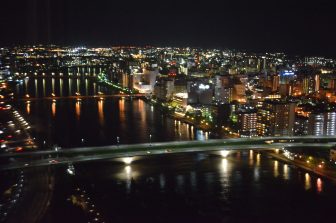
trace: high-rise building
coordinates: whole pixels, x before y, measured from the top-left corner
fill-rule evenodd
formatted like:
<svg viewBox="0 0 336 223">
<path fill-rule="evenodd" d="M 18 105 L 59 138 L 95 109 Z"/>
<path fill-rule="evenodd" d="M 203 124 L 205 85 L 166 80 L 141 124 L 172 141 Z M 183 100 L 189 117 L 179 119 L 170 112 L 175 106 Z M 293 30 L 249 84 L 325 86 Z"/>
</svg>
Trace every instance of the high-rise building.
<svg viewBox="0 0 336 223">
<path fill-rule="evenodd" d="M 303 115 L 298 115 L 295 117 L 294 130 L 294 135 L 299 136 L 308 135 L 308 125 L 309 121 L 308 117 L 302 116 Z"/>
<path fill-rule="evenodd" d="M 294 131 L 295 112 L 296 102 L 287 102 L 276 100 L 271 100 L 269 101 L 265 101 L 262 106 L 258 111 L 258 118 L 257 127 L 258 135 L 263 136 L 276 136 L 293 135 Z"/>
<path fill-rule="evenodd" d="M 325 135 L 329 136 L 333 136 L 336 135 L 336 112 L 328 112 L 326 113 L 325 114 L 325 120 L 324 129 Z"/>
<path fill-rule="evenodd" d="M 213 99 L 214 89 L 213 91 L 213 86 L 210 84 L 205 80 L 197 80 L 199 81 L 189 82 L 188 83 L 188 88 L 187 86 L 188 92 L 188 104 L 198 104 L 209 105 L 212 103 Z"/>
<path fill-rule="evenodd" d="M 237 112 L 238 116 L 238 129 L 241 137 L 250 137 L 257 136 L 257 110 L 255 109 L 242 109 Z"/>
<path fill-rule="evenodd" d="M 320 75 L 318 74 L 316 74 L 314 78 L 315 82 L 314 83 L 314 88 L 315 92 L 319 92 L 320 88 Z"/>
<path fill-rule="evenodd" d="M 309 135 L 319 136 L 324 135 L 328 136 L 332 136 L 336 135 L 336 112 L 332 111 L 330 112 L 312 112 L 309 117 Z"/>
<path fill-rule="evenodd" d="M 318 74 L 314 75 L 316 76 L 311 76 L 311 75 L 303 77 L 303 87 L 302 85 L 303 93 L 305 94 L 309 94 L 317 92 L 319 92 L 320 88 L 320 75 Z"/>
<path fill-rule="evenodd" d="M 272 78 L 272 91 L 278 91 L 279 87 L 280 80 L 280 76 L 278 75 L 273 75 Z"/>
<path fill-rule="evenodd" d="M 309 135 L 320 136 L 324 135 L 324 114 L 322 113 L 311 113 L 309 117 Z"/>
<path fill-rule="evenodd" d="M 154 86 L 156 82 L 156 78 L 158 75 L 158 69 L 153 69 L 155 70 L 144 70 L 144 72 L 142 73 L 134 73 L 133 75 L 134 79 L 133 84 L 133 88 L 137 89 L 141 93 L 152 93 L 153 89 L 154 91 Z"/>
</svg>

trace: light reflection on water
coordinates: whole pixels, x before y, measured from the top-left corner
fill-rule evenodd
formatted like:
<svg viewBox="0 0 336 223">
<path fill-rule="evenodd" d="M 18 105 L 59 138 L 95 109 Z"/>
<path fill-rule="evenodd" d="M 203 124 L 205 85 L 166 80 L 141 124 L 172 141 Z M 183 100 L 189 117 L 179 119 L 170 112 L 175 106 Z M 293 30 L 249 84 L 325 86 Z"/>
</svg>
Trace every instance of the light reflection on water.
<svg viewBox="0 0 336 223">
<path fill-rule="evenodd" d="M 305 184 L 305 189 L 308 190 L 311 188 L 311 178 L 309 174 L 310 173 L 305 173 L 305 182 L 304 180 Z"/>
<path fill-rule="evenodd" d="M 279 162 L 276 160 L 274 160 L 274 170 L 273 168 L 274 172 L 274 177 L 278 177 L 279 175 L 279 168 L 278 170 L 279 166 Z"/>
<path fill-rule="evenodd" d="M 284 164 L 283 167 L 283 175 L 284 179 L 288 180 L 289 178 L 289 169 L 287 164 Z"/>
<path fill-rule="evenodd" d="M 30 106 L 30 101 L 27 101 L 26 104 L 26 111 L 29 116 L 30 113 L 30 108 L 31 104 Z"/>
<path fill-rule="evenodd" d="M 89 164 L 80 164 L 76 182 L 83 182 L 82 188 L 89 188 L 97 207 L 104 207 L 101 213 L 114 222 L 120 222 L 112 217 L 128 222 L 135 218 L 144 222 L 160 222 L 155 220 L 151 221 L 147 218 L 154 212 L 159 212 L 167 218 L 167 222 L 179 222 L 180 213 L 184 213 L 184 217 L 188 216 L 188 222 L 244 222 L 249 219 L 253 222 L 274 222 L 274 211 L 280 206 L 281 210 L 289 214 L 298 223 L 301 219 L 311 223 L 309 218 L 303 217 L 308 209 L 313 210 L 316 215 L 330 213 L 324 211 L 330 200 L 336 199 L 336 194 L 329 185 L 329 196 L 322 195 L 326 192 L 325 186 L 328 182 L 308 174 L 302 175 L 302 171 L 291 166 L 269 158 L 261 153 L 259 167 L 250 165 L 250 152 L 241 152 L 236 154 L 230 154 L 227 159 L 213 153 L 209 154 L 203 159 L 198 159 L 199 153 L 146 157 L 135 157 L 136 161 L 127 165 L 118 161 Z M 286 222 L 286 217 L 278 214 L 276 222 Z M 255 173 L 258 169 L 258 181 L 256 182 Z M 128 214 L 131 206 L 133 215 Z M 283 177 L 278 177 L 278 170 Z M 288 177 L 283 176 L 287 170 Z M 265 212 L 271 214 L 265 216 Z M 58 204 L 58 208 L 63 206 Z M 243 213 L 240 208 L 244 208 Z"/>
<path fill-rule="evenodd" d="M 320 193 L 323 191 L 323 183 L 321 179 L 322 178 L 318 178 L 316 182 L 317 186 L 317 192 Z"/>
<path fill-rule="evenodd" d="M 104 100 L 99 100 L 98 103 L 98 116 L 99 122 L 101 126 L 104 126 L 104 122 L 105 124 L 104 119 Z"/>
<path fill-rule="evenodd" d="M 55 117 L 56 113 L 56 101 L 53 101 L 52 104 L 52 116 Z"/>
<path fill-rule="evenodd" d="M 75 108 L 76 118 L 79 119 L 81 114 L 81 102 L 80 101 L 76 101 Z"/>
</svg>

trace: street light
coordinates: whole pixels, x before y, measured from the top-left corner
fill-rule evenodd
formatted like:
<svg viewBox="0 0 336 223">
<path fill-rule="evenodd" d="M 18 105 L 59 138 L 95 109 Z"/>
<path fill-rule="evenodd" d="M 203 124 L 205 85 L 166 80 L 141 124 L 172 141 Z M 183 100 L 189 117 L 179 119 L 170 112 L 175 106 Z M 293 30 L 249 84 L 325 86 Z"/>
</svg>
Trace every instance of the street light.
<svg viewBox="0 0 336 223">
<path fill-rule="evenodd" d="M 149 138 L 150 142 L 150 146 L 151 146 L 151 142 L 152 136 L 150 133 Z"/>
<path fill-rule="evenodd" d="M 117 146 L 119 149 L 119 145 L 120 139 L 118 135 L 116 139 L 117 139 Z"/>
</svg>

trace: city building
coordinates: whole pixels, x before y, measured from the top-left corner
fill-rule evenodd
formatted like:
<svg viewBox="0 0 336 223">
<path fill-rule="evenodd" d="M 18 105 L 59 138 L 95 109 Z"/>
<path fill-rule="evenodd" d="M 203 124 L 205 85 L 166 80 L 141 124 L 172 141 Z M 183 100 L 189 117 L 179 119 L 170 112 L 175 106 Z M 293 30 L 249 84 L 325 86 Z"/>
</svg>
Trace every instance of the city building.
<svg viewBox="0 0 336 223">
<path fill-rule="evenodd" d="M 258 109 L 258 115 L 257 130 L 259 136 L 278 136 L 293 135 L 294 131 L 295 112 L 296 102 L 289 102 L 277 100 L 268 100 L 263 102 L 262 107 Z"/>
</svg>

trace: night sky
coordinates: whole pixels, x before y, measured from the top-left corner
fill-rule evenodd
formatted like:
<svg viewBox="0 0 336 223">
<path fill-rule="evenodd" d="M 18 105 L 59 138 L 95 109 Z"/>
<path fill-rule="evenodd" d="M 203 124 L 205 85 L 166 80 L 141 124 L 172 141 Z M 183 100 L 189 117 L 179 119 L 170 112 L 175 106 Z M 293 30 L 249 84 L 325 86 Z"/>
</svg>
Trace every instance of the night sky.
<svg viewBox="0 0 336 223">
<path fill-rule="evenodd" d="M 285 0 L 281 1 L 273 0 L 264 1 L 246 0 L 215 1 L 211 0 L 195 1 L 159 0 L 155 1 L 101 0 L 1 0 L 0 6 L 0 46 L 9 46 L 26 44 L 47 43 L 78 46 L 82 45 L 91 46 L 131 45 L 138 46 L 150 45 L 157 46 L 184 46 L 214 48 L 226 48 L 259 52 L 279 51 L 291 54 L 325 56 L 336 57 L 336 10 L 331 1 L 291 1 Z"/>
</svg>

